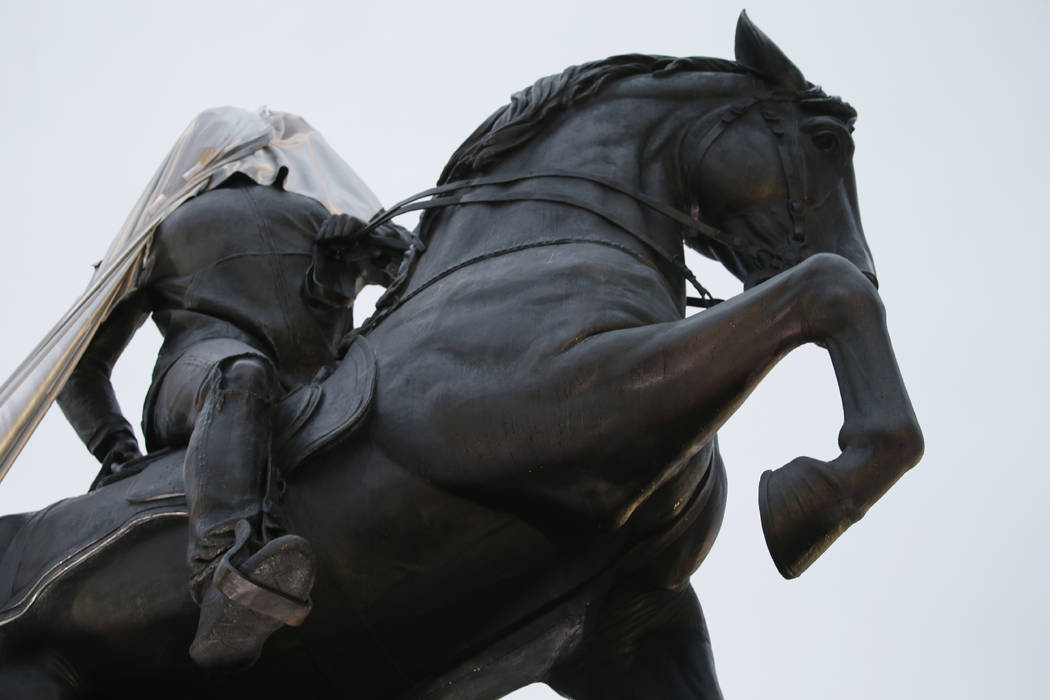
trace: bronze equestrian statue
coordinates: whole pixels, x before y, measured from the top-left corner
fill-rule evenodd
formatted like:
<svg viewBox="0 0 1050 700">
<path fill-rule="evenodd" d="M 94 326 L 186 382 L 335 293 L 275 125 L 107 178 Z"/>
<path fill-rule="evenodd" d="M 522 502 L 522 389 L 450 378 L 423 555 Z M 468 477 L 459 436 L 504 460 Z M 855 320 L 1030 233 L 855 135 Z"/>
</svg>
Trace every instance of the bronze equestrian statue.
<svg viewBox="0 0 1050 700">
<path fill-rule="evenodd" d="M 333 289 L 332 265 L 382 255 L 401 262 L 374 314 L 330 351 L 339 358 L 308 381 L 263 352 L 286 395 L 268 399 L 271 422 L 266 499 L 235 535 L 264 552 L 271 534 L 309 543 L 316 572 L 311 611 L 299 627 L 281 626 L 266 641 L 260 662 L 245 670 L 202 668 L 186 652 L 199 627 L 183 561 L 196 486 L 181 465 L 195 453 L 159 436 L 163 380 L 146 421 L 165 447 L 132 460 L 95 490 L 38 512 L 1 518 L 0 695 L 15 698 L 134 698 L 242 697 L 495 698 L 535 681 L 575 699 L 720 698 L 704 618 L 689 581 L 715 540 L 725 506 L 726 474 L 714 434 L 779 359 L 798 346 L 815 342 L 829 351 L 843 400 L 842 455 L 828 462 L 801 457 L 761 478 L 758 506 L 770 554 L 784 576 L 798 576 L 922 457 L 922 436 L 893 356 L 871 257 L 860 225 L 852 167 L 854 109 L 812 84 L 744 15 L 737 27 L 736 60 L 627 55 L 570 68 L 521 92 L 480 126 L 452 157 L 437 186 L 374 217 L 366 228 L 342 216 L 331 223 L 340 253 L 318 253 L 325 274 L 300 274 Z M 683 264 L 683 244 L 719 261 L 744 282 L 745 292 L 717 304 Z M 309 565 L 258 571 L 234 554 L 216 567 L 278 594 Z M 413 208 L 426 211 L 404 254 L 383 240 L 403 240 L 388 219 Z M 228 382 L 221 370 L 258 351 L 221 352 L 200 405 Z M 710 308 L 684 319 L 689 301 Z M 234 603 L 245 589 L 237 584 L 226 595 Z"/>
</svg>

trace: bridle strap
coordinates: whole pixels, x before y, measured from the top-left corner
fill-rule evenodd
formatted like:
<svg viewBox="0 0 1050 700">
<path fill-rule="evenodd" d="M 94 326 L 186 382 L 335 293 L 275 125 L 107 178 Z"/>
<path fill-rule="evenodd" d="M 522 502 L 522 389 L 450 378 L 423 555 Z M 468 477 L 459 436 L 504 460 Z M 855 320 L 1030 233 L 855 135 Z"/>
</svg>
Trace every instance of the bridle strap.
<svg viewBox="0 0 1050 700">
<path fill-rule="evenodd" d="M 797 262 L 799 249 L 805 240 L 805 203 L 807 199 L 805 188 L 805 163 L 800 154 L 799 133 L 793 112 L 791 128 L 785 129 L 782 115 L 776 109 L 763 109 L 762 117 L 776 140 L 778 156 L 787 191 L 787 207 L 793 224 L 792 239 L 788 244 L 787 263 Z M 712 146 L 726 131 L 730 125 L 756 105 L 782 101 L 771 95 L 751 97 L 723 108 L 718 121 L 704 133 L 704 137 L 693 148 L 698 167 Z M 738 253 L 744 253 L 760 265 L 764 264 L 762 254 L 770 254 L 775 258 L 785 257 L 777 250 L 769 250 L 737 237 L 730 237 L 720 231 L 721 236 L 708 236 L 713 240 Z"/>
<path fill-rule="evenodd" d="M 753 96 L 729 105 L 722 109 L 717 122 L 709 129 L 695 147 L 696 152 L 694 156 L 698 167 L 712 146 L 738 118 L 742 117 L 749 109 L 760 102 L 763 98 Z"/>
<path fill-rule="evenodd" d="M 806 194 L 805 187 L 805 161 L 800 157 L 793 157 L 793 150 L 799 152 L 802 146 L 798 143 L 799 135 L 796 118 L 792 114 L 790 127 L 786 129 L 783 123 L 784 117 L 778 110 L 763 110 L 763 118 L 776 139 L 778 152 L 786 185 L 788 198 L 788 208 L 793 224 L 792 240 L 798 244 L 806 240 L 804 231 Z"/>
</svg>

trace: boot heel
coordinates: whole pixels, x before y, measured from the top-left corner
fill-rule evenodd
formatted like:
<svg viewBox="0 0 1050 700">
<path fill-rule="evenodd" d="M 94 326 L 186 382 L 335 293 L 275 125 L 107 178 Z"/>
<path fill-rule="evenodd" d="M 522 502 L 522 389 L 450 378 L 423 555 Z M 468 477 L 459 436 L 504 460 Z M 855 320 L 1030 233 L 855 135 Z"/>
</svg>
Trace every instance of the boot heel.
<svg viewBox="0 0 1050 700">
<path fill-rule="evenodd" d="M 852 516 L 851 500 L 845 497 L 839 484 L 824 462 L 801 456 L 778 470 L 764 472 L 760 478 L 759 493 L 759 506 L 762 526 L 768 550 L 779 572 L 787 579 L 796 578 L 821 556 L 842 533 L 859 518 Z"/>
</svg>

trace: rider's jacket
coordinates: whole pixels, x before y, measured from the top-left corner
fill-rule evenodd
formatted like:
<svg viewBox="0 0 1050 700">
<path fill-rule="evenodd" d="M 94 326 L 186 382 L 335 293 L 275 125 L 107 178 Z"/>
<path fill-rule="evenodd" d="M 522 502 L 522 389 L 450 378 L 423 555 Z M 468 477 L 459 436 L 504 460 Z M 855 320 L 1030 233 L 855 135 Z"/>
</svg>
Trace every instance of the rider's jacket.
<svg viewBox="0 0 1050 700">
<path fill-rule="evenodd" d="M 309 380 L 318 369 L 334 359 L 340 338 L 353 327 L 351 309 L 313 303 L 304 281 L 310 265 L 316 233 L 329 214 L 325 207 L 312 198 L 235 177 L 225 185 L 206 192 L 180 206 L 157 228 L 148 262 L 148 274 L 136 293 L 120 304 L 98 331 L 57 400 L 85 444 L 101 460 L 109 436 L 130 428 L 116 401 L 109 378 L 114 362 L 149 313 L 165 339 L 156 363 L 143 417 L 148 423 L 155 390 L 168 367 L 192 345 L 205 339 L 228 338 L 239 340 L 255 348 L 273 361 L 282 384 L 287 390 Z"/>
</svg>

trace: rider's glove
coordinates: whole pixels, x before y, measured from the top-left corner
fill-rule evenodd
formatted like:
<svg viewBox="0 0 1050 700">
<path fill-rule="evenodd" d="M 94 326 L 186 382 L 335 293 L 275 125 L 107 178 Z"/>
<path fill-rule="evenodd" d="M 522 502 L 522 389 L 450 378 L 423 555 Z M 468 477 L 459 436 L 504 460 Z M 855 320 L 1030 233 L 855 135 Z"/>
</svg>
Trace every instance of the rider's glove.
<svg viewBox="0 0 1050 700">
<path fill-rule="evenodd" d="M 142 456 L 136 439 L 133 434 L 122 431 L 113 435 L 110 439 L 102 461 L 102 474 L 114 474 L 120 471 L 125 463 Z"/>
<path fill-rule="evenodd" d="M 330 216 L 321 226 L 316 237 L 316 244 L 320 247 L 328 249 L 346 249 L 352 247 L 361 231 L 366 226 L 366 222 L 347 214 L 338 214 Z"/>
<path fill-rule="evenodd" d="M 357 239 L 366 224 L 360 219 L 344 214 L 330 216 L 319 228 L 315 243 L 312 262 L 305 280 L 306 297 L 327 307 L 351 307 L 357 292 L 357 279 L 360 267 L 358 257 L 367 254 Z"/>
</svg>

